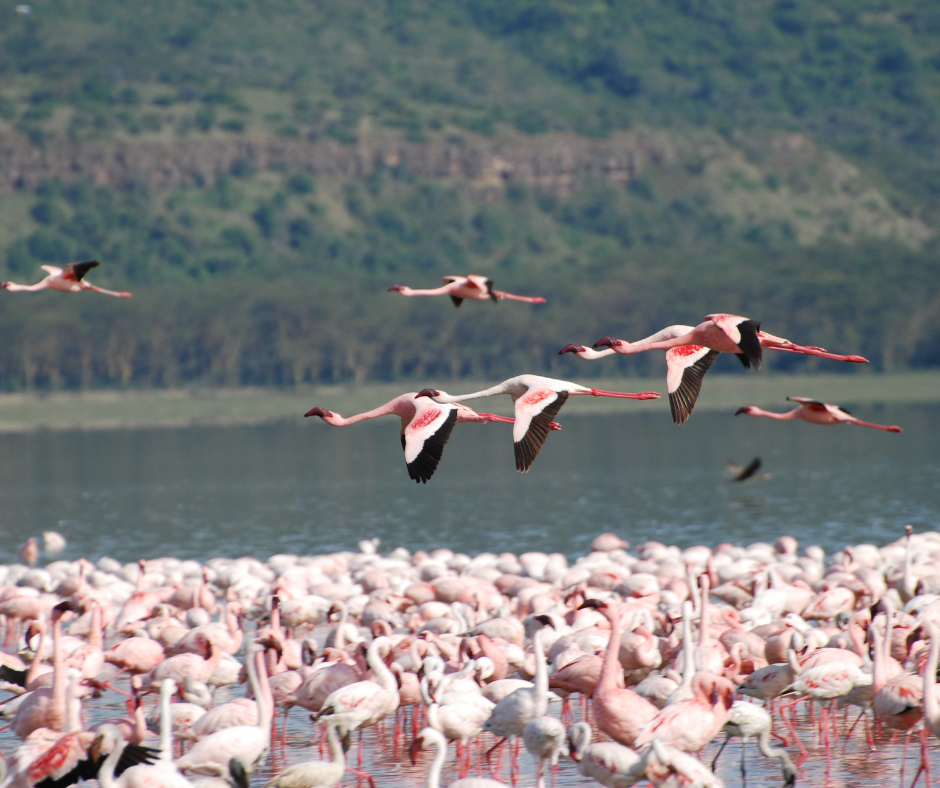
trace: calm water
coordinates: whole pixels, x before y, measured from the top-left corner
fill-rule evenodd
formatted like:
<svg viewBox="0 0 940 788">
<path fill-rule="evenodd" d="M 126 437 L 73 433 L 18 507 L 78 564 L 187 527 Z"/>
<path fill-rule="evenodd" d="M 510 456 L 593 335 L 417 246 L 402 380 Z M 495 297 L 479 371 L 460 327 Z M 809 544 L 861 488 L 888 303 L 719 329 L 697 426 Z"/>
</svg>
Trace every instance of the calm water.
<svg viewBox="0 0 940 788">
<path fill-rule="evenodd" d="M 0 549 L 0 560 L 9 561 L 26 538 L 50 527 L 59 530 L 70 540 L 66 557 L 110 555 L 123 561 L 166 554 L 201 559 L 249 554 L 264 558 L 276 552 L 307 553 L 354 548 L 360 538 L 378 536 L 387 550 L 401 544 L 411 549 L 447 546 L 466 552 L 539 549 L 581 555 L 597 532 L 613 529 L 636 543 L 652 538 L 678 544 L 767 541 L 786 531 L 832 551 L 848 543 L 893 541 L 908 522 L 920 529 L 940 526 L 940 407 L 902 407 L 856 410 L 860 418 L 903 426 L 902 435 L 849 426 L 825 427 L 699 412 L 681 429 L 661 415 L 611 417 L 562 414 L 564 431 L 552 433 L 530 474 L 515 473 L 509 425 L 458 425 L 436 474 L 427 486 L 408 480 L 393 418 L 337 430 L 312 419 L 272 426 L 0 435 L 0 523 L 7 535 Z M 724 457 L 743 464 L 759 454 L 772 479 L 733 485 L 726 480 Z"/>
</svg>

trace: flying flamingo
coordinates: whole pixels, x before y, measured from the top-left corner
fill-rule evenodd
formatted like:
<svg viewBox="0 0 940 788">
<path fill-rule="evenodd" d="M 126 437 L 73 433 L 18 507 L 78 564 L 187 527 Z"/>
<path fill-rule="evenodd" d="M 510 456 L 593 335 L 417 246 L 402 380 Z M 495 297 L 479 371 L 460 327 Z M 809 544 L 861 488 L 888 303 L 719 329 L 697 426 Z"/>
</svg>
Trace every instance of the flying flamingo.
<svg viewBox="0 0 940 788">
<path fill-rule="evenodd" d="M 420 394 L 408 392 L 375 409 L 346 418 L 320 407 L 315 407 L 306 413 L 305 417 L 318 416 L 332 426 L 343 427 L 362 421 L 388 415 L 400 416 L 401 422 L 401 440 L 409 476 L 417 483 L 427 483 L 437 468 L 455 423 L 472 422 L 477 423 L 494 422 L 513 423 L 514 419 L 487 413 L 479 414 L 465 406 L 447 405 L 440 407 L 428 401 L 419 400 Z M 552 422 L 548 429 L 558 430 L 561 426 Z"/>
<path fill-rule="evenodd" d="M 588 395 L 643 400 L 660 398 L 657 392 L 628 393 L 607 391 L 583 386 L 574 383 L 533 375 L 525 374 L 508 379 L 495 386 L 474 393 L 457 396 L 433 389 L 425 389 L 418 393 L 417 398 L 429 397 L 441 404 L 462 402 L 468 400 L 503 394 L 510 395 L 514 403 L 515 420 L 513 435 L 517 472 L 527 472 L 536 458 L 548 435 L 552 421 L 569 396 Z"/>
<path fill-rule="evenodd" d="M 674 423 L 682 425 L 689 417 L 699 394 L 704 376 L 720 352 L 736 354 L 745 368 L 761 366 L 763 348 L 817 356 L 855 363 L 868 363 L 862 356 L 832 354 L 819 347 L 802 346 L 760 330 L 760 323 L 744 317 L 725 314 L 706 315 L 706 321 L 694 327 L 685 325 L 670 326 L 646 338 L 632 343 L 606 336 L 596 342 L 593 349 L 574 344 L 566 345 L 558 354 L 571 352 L 589 361 L 614 353 L 626 355 L 653 350 L 665 350 L 667 365 L 667 387 Z"/>
<path fill-rule="evenodd" d="M 428 296 L 449 295 L 455 307 L 459 307 L 463 300 L 492 300 L 495 304 L 500 300 L 512 300 L 535 304 L 542 304 L 547 301 L 541 297 L 520 296 L 493 289 L 493 281 L 486 277 L 478 275 L 448 276 L 443 278 L 445 285 L 438 288 L 421 290 L 399 285 L 395 285 L 389 288 L 388 292 L 398 292 L 407 297 L 416 296 Z"/>
<path fill-rule="evenodd" d="M 588 599 L 580 606 L 598 609 L 610 622 L 610 636 L 600 677 L 593 694 L 593 704 L 598 728 L 617 742 L 632 748 L 642 727 L 657 716 L 659 710 L 650 702 L 635 692 L 618 686 L 618 674 L 622 679 L 622 668 L 618 660 L 621 631 L 621 617 L 619 609 L 596 599 Z"/>
<path fill-rule="evenodd" d="M 86 290 L 90 290 L 111 296 L 127 298 L 132 297 L 132 293 L 109 290 L 92 285 L 83 280 L 88 271 L 100 265 L 98 261 L 69 263 L 64 269 L 49 264 L 40 267 L 49 273 L 44 279 L 34 285 L 23 285 L 11 282 L 0 282 L 0 289 L 6 289 L 12 292 L 18 291 L 35 292 L 46 289 L 51 289 L 68 293 L 77 293 Z"/>
<path fill-rule="evenodd" d="M 767 411 L 755 406 L 747 406 L 739 408 L 735 415 L 743 414 L 780 420 L 800 419 L 811 424 L 825 425 L 842 424 L 852 424 L 897 433 L 903 432 L 900 427 L 880 425 L 862 421 L 852 416 L 849 412 L 834 404 L 825 403 L 804 397 L 787 397 L 787 400 L 799 403 L 799 407 L 784 413 Z"/>
</svg>

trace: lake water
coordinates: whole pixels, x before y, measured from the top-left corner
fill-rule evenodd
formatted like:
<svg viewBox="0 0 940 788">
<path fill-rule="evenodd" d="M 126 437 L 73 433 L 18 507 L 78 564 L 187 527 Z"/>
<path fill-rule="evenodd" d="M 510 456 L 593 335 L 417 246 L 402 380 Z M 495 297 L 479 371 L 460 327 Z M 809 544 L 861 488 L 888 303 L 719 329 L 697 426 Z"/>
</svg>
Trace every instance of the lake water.
<svg viewBox="0 0 940 788">
<path fill-rule="evenodd" d="M 847 543 L 892 541 L 911 523 L 919 530 L 940 525 L 940 407 L 897 407 L 857 410 L 859 418 L 903 426 L 903 435 L 850 426 L 824 427 L 702 412 L 680 429 L 661 415 L 587 416 L 560 414 L 564 430 L 552 433 L 529 474 L 515 473 L 509 424 L 461 424 L 455 429 L 436 474 L 426 486 L 408 480 L 394 418 L 337 429 L 314 418 L 269 426 L 14 434 L 0 436 L 0 524 L 8 535 L 0 548 L 0 560 L 10 561 L 27 537 L 52 527 L 69 539 L 68 557 L 109 555 L 123 561 L 166 554 L 200 559 L 285 552 L 304 554 L 354 548 L 360 538 L 380 536 L 384 549 L 449 547 L 463 552 L 545 550 L 582 555 L 596 533 L 612 529 L 635 544 L 651 538 L 681 545 L 771 540 L 783 532 L 833 551 Z M 771 479 L 740 484 L 727 482 L 725 457 L 743 464 L 758 455 Z"/>
<path fill-rule="evenodd" d="M 595 533 L 612 529 L 636 543 L 650 539 L 679 544 L 768 541 L 785 532 L 833 551 L 848 543 L 891 541 L 911 522 L 919 530 L 940 526 L 940 407 L 858 408 L 859 418 L 903 426 L 901 436 L 851 426 L 818 427 L 702 412 L 678 429 L 664 415 L 609 417 L 562 414 L 563 432 L 552 434 L 529 475 L 516 474 L 508 425 L 458 425 L 432 482 L 419 486 L 408 480 L 393 418 L 337 430 L 311 418 L 272 426 L 88 432 L 46 432 L 0 436 L 0 522 L 7 536 L 0 547 L 0 561 L 11 562 L 24 539 L 52 527 L 70 540 L 64 558 L 112 556 L 122 561 L 164 555 L 199 558 L 354 549 L 360 538 L 379 536 L 385 551 L 401 544 L 411 549 L 447 546 L 464 552 L 544 550 L 583 555 Z M 885 741 L 870 755 L 858 730 L 845 754 L 837 754 L 829 775 L 818 747 L 802 769 L 798 785 L 896 785 L 902 744 Z M 381 786 L 423 786 L 430 752 L 414 767 L 390 750 L 390 735 L 368 734 L 366 762 Z M 306 717 L 294 711 L 286 750 L 273 758 L 276 767 L 314 756 L 306 745 L 312 730 Z M 741 485 L 727 482 L 724 457 L 743 463 L 760 455 L 771 478 Z M 781 785 L 779 769 L 759 756 L 750 744 L 749 785 Z M 724 756 L 718 772 L 728 785 L 740 785 L 737 743 Z M 109 697 L 97 702 L 88 721 L 121 711 L 121 698 Z M 566 758 L 559 773 L 559 785 L 587 785 Z M 523 786 L 534 785 L 531 761 L 523 754 Z M 0 747 L 9 753 L 16 742 L 9 731 L 0 734 Z M 916 769 L 916 746 L 912 746 L 906 785 Z M 808 745 L 811 737 L 806 723 L 800 728 Z M 253 782 L 262 786 L 270 765 Z M 243 692 L 225 690 L 220 699 Z M 718 747 L 706 748 L 707 762 Z"/>
</svg>

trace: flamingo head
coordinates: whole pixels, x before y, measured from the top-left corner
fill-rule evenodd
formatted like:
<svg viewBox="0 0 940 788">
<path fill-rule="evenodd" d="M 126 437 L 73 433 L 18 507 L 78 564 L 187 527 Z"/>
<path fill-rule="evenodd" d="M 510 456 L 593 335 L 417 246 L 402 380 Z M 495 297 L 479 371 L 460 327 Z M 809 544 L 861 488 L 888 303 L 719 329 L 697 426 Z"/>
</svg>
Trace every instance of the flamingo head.
<svg viewBox="0 0 940 788">
<path fill-rule="evenodd" d="M 745 406 L 740 408 L 735 412 L 735 416 L 743 414 L 750 415 L 752 411 L 752 406 Z"/>
<path fill-rule="evenodd" d="M 535 615 L 534 620 L 544 627 L 546 626 L 555 629 L 554 623 L 550 617 L 546 615 Z"/>
<path fill-rule="evenodd" d="M 576 344 L 568 344 L 559 351 L 559 355 L 567 353 L 581 353 L 586 351 L 586 348 L 584 346 Z"/>
<path fill-rule="evenodd" d="M 5 281 L 1 282 L 0 283 L 0 289 L 6 289 L 9 287 L 10 283 L 11 282 Z"/>
<path fill-rule="evenodd" d="M 590 598 L 592 599 L 587 599 L 579 605 L 578 609 L 589 609 L 587 608 L 598 610 L 603 609 L 608 607 L 607 603 L 606 603 L 601 600 Z"/>
<path fill-rule="evenodd" d="M 426 388 L 417 393 L 416 398 L 425 397 L 433 398 L 441 396 L 444 392 L 430 388 Z"/>
<path fill-rule="evenodd" d="M 314 416 L 318 416 L 322 418 L 328 418 L 333 416 L 334 414 L 328 410 L 320 407 L 315 407 L 303 415 L 306 417 Z"/>
<path fill-rule="evenodd" d="M 624 343 L 620 340 L 609 336 L 605 336 L 600 339 L 594 344 L 594 348 L 606 347 L 615 348 L 623 345 Z"/>
<path fill-rule="evenodd" d="M 417 763 L 417 754 L 422 751 L 424 742 L 422 734 L 418 734 L 410 746 L 409 751 L 410 758 L 413 766 Z"/>
</svg>

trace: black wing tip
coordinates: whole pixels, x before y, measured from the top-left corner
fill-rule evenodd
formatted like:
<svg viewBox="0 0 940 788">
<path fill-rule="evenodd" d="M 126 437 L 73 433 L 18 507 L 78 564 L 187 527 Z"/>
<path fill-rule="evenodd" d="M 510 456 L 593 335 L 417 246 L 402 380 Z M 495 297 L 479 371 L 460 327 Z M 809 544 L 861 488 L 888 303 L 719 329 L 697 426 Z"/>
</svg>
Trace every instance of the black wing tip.
<svg viewBox="0 0 940 788">
<path fill-rule="evenodd" d="M 751 320 L 744 320 L 737 327 L 741 338 L 738 345 L 742 353 L 742 362 L 747 369 L 752 365 L 757 369 L 761 369 L 762 359 L 762 350 L 758 334 L 761 324 L 759 321 Z"/>
<path fill-rule="evenodd" d="M 449 413 L 441 427 L 431 436 L 427 439 L 418 456 L 410 463 L 406 463 L 409 477 L 417 483 L 427 483 L 433 475 L 439 464 L 445 446 L 456 423 L 457 417 L 457 409 L 455 408 Z M 403 439 L 403 449 L 405 444 Z"/>
<path fill-rule="evenodd" d="M 464 299 L 462 298 L 451 295 L 450 297 L 455 307 L 460 308 L 461 304 Z"/>
<path fill-rule="evenodd" d="M 521 473 L 527 473 L 537 457 L 551 430 L 551 424 L 566 401 L 569 395 L 566 391 L 556 392 L 556 399 L 550 403 L 538 414 L 533 417 L 527 430 L 521 441 L 514 443 L 514 451 L 516 463 L 516 470 Z"/>
<path fill-rule="evenodd" d="M 689 419 L 700 392 L 703 378 L 720 353 L 714 350 L 710 350 L 691 366 L 683 370 L 680 384 L 676 391 L 669 394 L 670 407 L 674 422 L 676 426 L 681 426 Z"/>
</svg>

